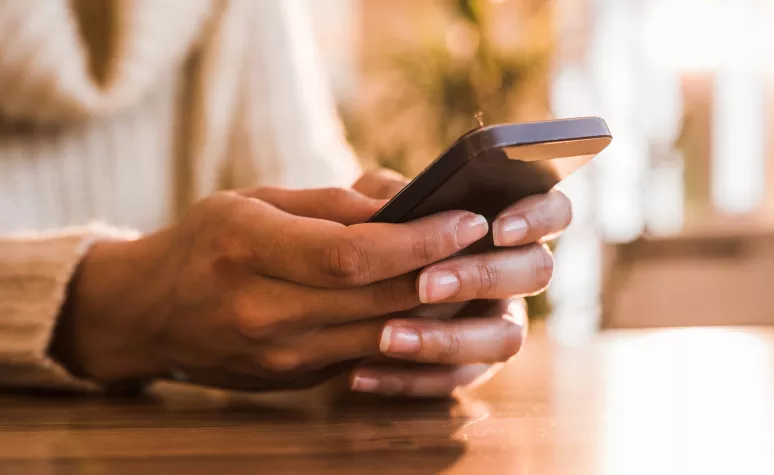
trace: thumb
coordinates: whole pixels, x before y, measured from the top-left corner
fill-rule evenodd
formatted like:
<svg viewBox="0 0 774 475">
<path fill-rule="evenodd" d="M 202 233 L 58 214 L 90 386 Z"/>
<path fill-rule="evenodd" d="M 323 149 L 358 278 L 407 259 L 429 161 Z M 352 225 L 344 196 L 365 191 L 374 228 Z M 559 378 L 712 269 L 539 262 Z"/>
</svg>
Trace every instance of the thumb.
<svg viewBox="0 0 774 475">
<path fill-rule="evenodd" d="M 241 195 L 263 201 L 285 212 L 293 215 L 332 221 L 347 225 L 358 224 L 366 221 L 384 205 L 386 201 L 371 198 L 353 189 L 341 188 L 328 188 L 293 190 L 271 187 L 262 187 L 253 189 L 238 191 Z"/>
<path fill-rule="evenodd" d="M 353 186 L 354 189 L 370 197 L 380 199 L 387 199 L 391 198 L 399 192 L 409 182 L 408 178 L 404 177 L 398 173 L 387 169 L 378 169 L 365 172 L 357 182 Z"/>
</svg>

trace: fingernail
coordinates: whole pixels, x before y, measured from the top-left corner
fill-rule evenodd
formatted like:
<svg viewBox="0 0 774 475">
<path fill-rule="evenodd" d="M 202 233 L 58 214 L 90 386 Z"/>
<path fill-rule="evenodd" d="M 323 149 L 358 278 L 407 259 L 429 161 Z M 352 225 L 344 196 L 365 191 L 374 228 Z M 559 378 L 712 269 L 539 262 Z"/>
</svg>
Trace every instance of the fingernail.
<svg viewBox="0 0 774 475">
<path fill-rule="evenodd" d="M 462 248 L 466 247 L 486 236 L 488 229 L 488 223 L 485 217 L 480 215 L 470 215 L 461 219 L 457 226 L 455 238 L 457 247 Z"/>
<path fill-rule="evenodd" d="M 380 382 L 378 378 L 356 374 L 353 378 L 351 387 L 352 391 L 365 392 L 369 393 L 378 391 L 380 386 Z"/>
<path fill-rule="evenodd" d="M 527 235 L 529 227 L 528 223 L 524 218 L 516 216 L 504 217 L 500 219 L 495 223 L 493 235 L 494 242 L 496 246 L 507 246 L 520 243 Z"/>
<path fill-rule="evenodd" d="M 418 352 L 421 347 L 421 342 L 419 334 L 414 330 L 406 327 L 395 325 L 387 325 L 382 332 L 380 343 L 380 351 L 385 354 L 412 354 Z"/>
<path fill-rule="evenodd" d="M 419 298 L 422 303 L 433 303 L 445 300 L 455 295 L 458 291 L 460 287 L 460 282 L 458 278 L 454 273 L 447 271 L 430 271 L 421 273 L 419 278 L 418 287 Z"/>
</svg>

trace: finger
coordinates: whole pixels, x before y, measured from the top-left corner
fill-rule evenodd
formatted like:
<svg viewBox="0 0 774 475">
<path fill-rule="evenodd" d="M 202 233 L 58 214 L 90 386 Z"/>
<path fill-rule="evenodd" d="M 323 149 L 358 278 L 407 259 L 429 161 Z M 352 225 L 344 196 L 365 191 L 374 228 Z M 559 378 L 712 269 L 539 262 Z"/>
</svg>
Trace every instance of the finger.
<svg viewBox="0 0 774 475">
<path fill-rule="evenodd" d="M 354 391 L 378 394 L 386 396 L 395 396 L 429 398 L 446 397 L 451 396 L 456 388 L 477 385 L 490 378 L 500 367 L 480 364 L 457 367 L 439 367 L 433 366 L 408 368 L 383 366 L 377 367 L 359 367 L 353 373 L 351 381 L 351 387 Z"/>
<path fill-rule="evenodd" d="M 419 306 L 419 298 L 416 292 L 414 275 L 409 274 L 363 287 L 334 289 L 308 287 L 273 279 L 257 279 L 251 283 L 243 283 L 238 290 L 233 291 L 228 300 L 228 309 L 236 326 L 243 335 L 252 340 L 271 341 L 279 334 L 311 330 L 326 326 L 356 322 L 399 312 Z M 372 345 L 378 348 L 378 338 L 371 338 Z"/>
<path fill-rule="evenodd" d="M 446 323 L 441 321 L 401 320 L 388 321 L 386 316 L 344 324 L 319 327 L 286 341 L 266 334 L 261 335 L 261 329 L 266 330 L 266 319 L 253 321 L 263 324 L 250 327 L 250 321 L 243 321 L 240 330 L 253 340 L 265 340 L 248 357 L 253 365 L 270 369 L 277 374 L 294 374 L 318 370 L 340 362 L 382 356 L 423 363 L 454 364 L 506 361 L 516 353 L 521 345 L 525 331 L 526 316 L 523 304 L 515 302 L 494 317 L 469 319 Z"/>
<path fill-rule="evenodd" d="M 387 318 L 376 318 L 374 319 L 348 324 L 321 328 L 281 344 L 259 345 L 252 356 L 251 363 L 256 366 L 271 369 L 274 374 L 299 374 L 317 371 L 345 361 L 354 361 L 380 354 L 377 341 Z"/>
<path fill-rule="evenodd" d="M 456 318 L 492 317 L 497 316 L 510 319 L 522 327 L 522 344 L 527 337 L 529 330 L 528 306 L 526 300 L 522 297 L 513 297 L 508 299 L 492 300 L 474 300 L 467 303 L 458 313 Z"/>
<path fill-rule="evenodd" d="M 298 190 L 291 190 L 269 187 L 262 187 L 238 192 L 245 196 L 261 200 L 281 210 L 293 215 L 332 221 L 346 225 L 365 222 L 385 204 L 385 200 L 378 200 L 352 189 L 340 188 L 329 188 Z"/>
<path fill-rule="evenodd" d="M 416 285 L 421 303 L 458 302 L 479 299 L 495 299 L 508 298 L 515 295 L 532 295 L 545 289 L 549 284 L 553 271 L 553 257 L 545 245 L 534 244 L 529 246 L 510 250 L 477 255 L 458 257 L 431 266 L 421 271 Z"/>
<path fill-rule="evenodd" d="M 505 362 L 517 354 L 522 345 L 524 327 L 512 319 L 502 316 L 467 319 L 449 321 L 405 320 L 390 321 L 385 327 L 380 337 L 380 351 L 388 357 L 422 363 L 429 363 L 453 365 L 476 363 L 486 363 Z"/>
<path fill-rule="evenodd" d="M 462 306 L 456 314 L 457 318 L 483 317 L 498 316 L 508 314 L 522 318 L 522 314 L 526 315 L 526 304 L 524 299 L 520 297 L 512 297 L 514 298 L 491 300 L 475 300 L 462 303 Z M 441 304 L 430 304 L 429 306 L 443 305 Z"/>
<path fill-rule="evenodd" d="M 441 350 L 439 346 L 455 339 L 464 340 L 466 345 L 453 364 L 475 363 L 506 360 L 512 356 L 507 348 L 497 348 L 490 345 L 510 345 L 510 352 L 518 351 L 519 341 L 504 341 L 510 339 L 519 340 L 518 331 L 523 331 L 526 320 L 525 308 L 520 302 L 496 301 L 484 308 L 488 313 L 466 314 L 477 319 L 443 327 L 438 319 L 426 325 L 412 325 L 417 320 L 406 320 L 411 325 L 403 325 L 399 319 L 387 325 L 389 318 L 382 317 L 359 321 L 352 323 L 322 327 L 286 342 L 277 343 L 276 338 L 269 346 L 262 344 L 260 350 L 255 353 L 261 366 L 293 373 L 315 371 L 343 361 L 366 359 L 376 362 L 375 356 L 395 356 L 399 359 L 427 363 L 446 363 L 450 351 Z M 394 338 L 407 331 L 416 331 L 418 340 L 425 345 L 415 354 L 406 353 L 396 354 L 389 351 L 383 352 L 384 347 L 391 345 L 389 334 Z M 441 332 L 453 332 L 455 335 L 442 335 Z M 504 326 L 497 320 L 508 319 Z M 489 334 L 495 334 L 493 338 L 486 342 Z M 399 340 L 398 345 L 405 345 L 406 341 Z M 471 328 L 478 322 L 477 328 Z"/>
<path fill-rule="evenodd" d="M 400 312 L 393 314 L 393 318 L 399 319 L 406 318 L 423 318 L 441 320 L 445 320 L 457 317 L 480 317 L 497 316 L 502 315 L 508 312 L 511 305 L 519 304 L 526 305 L 523 298 L 515 298 L 492 300 L 476 300 L 465 302 L 448 302 L 432 304 L 424 304 L 406 311 Z"/>
<path fill-rule="evenodd" d="M 441 320 L 447 320 L 452 318 L 467 317 L 479 317 L 496 316 L 504 314 L 511 303 L 507 298 L 502 300 L 477 300 L 466 302 L 449 302 L 430 304 L 422 304 L 417 307 L 404 311 L 395 313 L 391 316 L 396 319 L 412 318 L 419 318 Z"/>
<path fill-rule="evenodd" d="M 405 274 L 446 258 L 484 237 L 488 231 L 488 224 L 483 216 L 461 211 L 449 211 L 403 224 L 367 223 L 346 227 L 334 222 L 291 215 L 260 201 L 246 200 L 239 206 L 232 208 L 218 231 L 222 241 L 215 245 L 231 260 L 244 261 L 259 273 L 277 278 L 320 287 L 361 286 Z"/>
<path fill-rule="evenodd" d="M 353 188 L 361 193 L 372 198 L 379 199 L 390 199 L 401 190 L 410 181 L 398 173 L 387 169 L 368 170 L 356 183 Z"/>
<path fill-rule="evenodd" d="M 527 306 L 524 298 L 514 298 L 499 300 L 477 300 L 465 303 L 423 305 L 429 309 L 455 306 L 457 310 L 452 313 L 446 312 L 440 315 L 427 316 L 415 314 L 413 311 L 393 314 L 389 321 L 400 321 L 409 318 L 413 321 L 418 318 L 426 318 L 437 321 L 446 321 L 450 318 L 461 319 L 481 319 L 491 317 L 506 318 L 522 328 L 522 346 L 528 334 L 529 322 L 527 315 Z M 368 365 L 385 364 L 394 364 L 396 360 L 380 352 L 379 355 L 366 358 L 364 364 Z M 381 340 L 381 327 L 379 335 Z"/>
<path fill-rule="evenodd" d="M 441 320 L 453 318 L 456 315 L 467 305 L 467 302 L 448 302 L 450 303 L 430 304 L 423 304 L 419 306 L 402 312 L 393 313 L 393 318 L 420 318 Z"/>
<path fill-rule="evenodd" d="M 462 303 L 424 305 L 425 309 L 420 309 L 420 302 L 415 286 L 416 276 L 409 274 L 359 288 L 333 289 L 325 289 L 310 287 L 300 287 L 284 282 L 275 282 L 275 285 L 285 286 L 284 290 L 271 290 L 267 292 L 263 283 L 263 295 L 269 293 L 273 298 L 286 302 L 281 311 L 276 317 L 296 327 L 307 328 L 317 328 L 323 326 L 350 324 L 389 315 L 395 320 L 429 320 L 446 320 L 453 317 L 458 319 L 488 317 L 507 318 L 521 327 L 526 326 L 526 305 L 521 297 L 496 301 L 484 300 Z M 260 296 L 260 289 L 245 296 L 253 301 L 253 308 L 266 315 L 266 297 Z M 331 333 L 328 337 L 334 340 L 340 335 L 343 339 L 345 334 Z M 371 320 L 372 324 L 381 327 L 378 320 Z M 433 308 L 439 308 L 441 312 L 432 312 Z"/>
<path fill-rule="evenodd" d="M 546 194 L 532 196 L 518 202 L 501 213 L 493 223 L 493 236 L 495 245 L 501 247 L 518 246 L 538 242 L 542 242 L 561 233 L 570 223 L 572 218 L 572 208 L 570 200 L 561 192 L 556 189 Z"/>
</svg>

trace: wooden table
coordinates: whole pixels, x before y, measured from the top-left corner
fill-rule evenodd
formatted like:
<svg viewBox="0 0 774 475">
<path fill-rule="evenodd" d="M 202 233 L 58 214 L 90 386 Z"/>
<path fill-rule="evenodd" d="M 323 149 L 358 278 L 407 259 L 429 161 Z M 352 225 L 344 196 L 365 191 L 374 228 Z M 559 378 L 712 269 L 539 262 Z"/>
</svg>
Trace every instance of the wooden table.
<svg viewBox="0 0 774 475">
<path fill-rule="evenodd" d="M 497 378 L 454 404 L 383 401 L 334 397 L 330 391 L 315 404 L 302 404 L 301 396 L 276 395 L 260 398 L 172 386 L 160 387 L 153 396 L 137 399 L 100 399 L 0 396 L 0 474 L 139 474 L 390 473 L 409 474 L 460 473 L 491 474 L 774 474 L 774 330 L 700 329 L 611 332 L 574 346 L 559 346 L 537 331 L 522 355 Z"/>
</svg>

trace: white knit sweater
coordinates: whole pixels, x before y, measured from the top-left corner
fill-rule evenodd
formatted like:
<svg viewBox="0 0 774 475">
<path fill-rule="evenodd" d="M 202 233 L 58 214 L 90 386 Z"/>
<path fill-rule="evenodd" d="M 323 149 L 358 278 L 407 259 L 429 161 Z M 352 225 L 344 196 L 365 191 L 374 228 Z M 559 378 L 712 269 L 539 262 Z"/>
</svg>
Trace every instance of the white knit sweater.
<svg viewBox="0 0 774 475">
<path fill-rule="evenodd" d="M 107 238 L 129 239 L 175 220 L 192 201 L 221 188 L 270 184 L 294 187 L 349 185 L 359 170 L 344 140 L 313 44 L 311 26 L 298 0 L 0 0 L 0 234 L 0 313 L 0 385 L 20 387 L 87 388 L 89 383 L 76 380 L 47 356 L 47 348 L 71 273 L 93 240 Z"/>
</svg>

